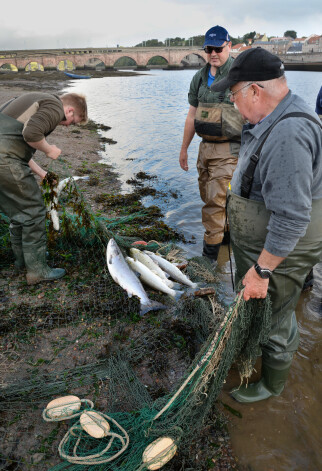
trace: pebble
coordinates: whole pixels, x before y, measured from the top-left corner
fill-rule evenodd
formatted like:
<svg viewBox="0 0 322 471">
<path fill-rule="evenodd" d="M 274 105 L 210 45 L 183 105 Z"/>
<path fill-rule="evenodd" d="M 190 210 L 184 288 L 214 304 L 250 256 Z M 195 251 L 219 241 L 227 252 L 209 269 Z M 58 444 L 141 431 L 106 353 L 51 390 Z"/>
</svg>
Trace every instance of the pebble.
<svg viewBox="0 0 322 471">
<path fill-rule="evenodd" d="M 39 461 L 42 461 L 45 456 L 45 454 L 41 453 L 37 453 L 33 455 L 32 456 L 32 462 L 33 464 L 37 464 L 41 462 Z"/>
</svg>

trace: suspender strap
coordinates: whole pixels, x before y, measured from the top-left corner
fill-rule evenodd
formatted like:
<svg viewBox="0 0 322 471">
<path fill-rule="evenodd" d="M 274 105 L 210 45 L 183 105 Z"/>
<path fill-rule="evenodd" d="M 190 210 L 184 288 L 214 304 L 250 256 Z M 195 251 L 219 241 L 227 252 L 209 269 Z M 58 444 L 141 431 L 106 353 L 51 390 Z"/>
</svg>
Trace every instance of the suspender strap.
<svg viewBox="0 0 322 471">
<path fill-rule="evenodd" d="M 261 151 L 266 141 L 274 127 L 281 121 L 290 117 L 303 117 L 317 124 L 322 128 L 322 124 L 312 116 L 306 113 L 300 112 L 293 112 L 285 115 L 279 120 L 272 125 L 269 129 L 264 139 L 260 145 L 254 153 L 250 158 L 250 161 L 241 179 L 241 196 L 244 198 L 249 199 L 251 189 L 255 171 L 260 157 Z"/>
<path fill-rule="evenodd" d="M 225 97 L 225 91 L 220 91 L 218 96 L 218 100 L 219 102 L 223 102 L 223 101 Z"/>
<path fill-rule="evenodd" d="M 0 112 L 2 112 L 10 103 L 14 101 L 17 97 L 13 98 L 0 107 Z"/>
</svg>

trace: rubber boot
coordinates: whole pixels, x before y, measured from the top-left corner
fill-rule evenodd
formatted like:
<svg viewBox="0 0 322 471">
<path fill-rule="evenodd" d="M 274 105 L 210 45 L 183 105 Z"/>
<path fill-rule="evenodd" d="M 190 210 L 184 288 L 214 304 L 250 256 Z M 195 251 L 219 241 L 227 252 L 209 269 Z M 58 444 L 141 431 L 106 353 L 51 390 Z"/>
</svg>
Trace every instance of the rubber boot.
<svg viewBox="0 0 322 471">
<path fill-rule="evenodd" d="M 9 230 L 12 250 L 15 258 L 14 267 L 14 274 L 18 274 L 25 268 L 25 264 L 22 247 L 22 226 L 18 225 L 11 222 L 9 226 Z"/>
<path fill-rule="evenodd" d="M 312 268 L 306 277 L 302 288 L 302 292 L 310 291 L 313 288 L 314 280 L 313 268 Z"/>
<path fill-rule="evenodd" d="M 290 367 L 282 370 L 278 370 L 271 368 L 266 365 L 262 365 L 262 377 L 258 382 L 247 385 L 242 385 L 239 389 L 231 391 L 231 396 L 237 401 L 241 403 L 249 403 L 256 402 L 267 399 L 272 396 L 277 396 L 281 394 L 284 388 L 285 383 L 287 379 Z"/>
<path fill-rule="evenodd" d="M 211 245 L 213 244 L 207 244 L 204 240 L 203 242 L 203 250 L 202 255 L 209 258 L 212 262 L 218 261 L 217 260 L 219 251 L 221 244 L 217 244 Z"/>
<path fill-rule="evenodd" d="M 25 262 L 22 247 L 21 245 L 17 245 L 12 243 L 11 246 L 15 257 L 14 268 L 14 274 L 18 274 L 25 269 Z"/>
<path fill-rule="evenodd" d="M 44 281 L 53 281 L 62 277 L 65 275 L 65 270 L 60 268 L 51 268 L 47 265 L 46 258 L 46 246 L 45 246 L 35 248 L 31 251 L 24 250 L 24 258 L 27 269 L 27 273 L 26 277 L 28 285 L 35 284 Z"/>
<path fill-rule="evenodd" d="M 224 235 L 221 245 L 226 245 L 230 244 L 230 233 L 229 231 L 225 231 L 224 234 Z"/>
</svg>

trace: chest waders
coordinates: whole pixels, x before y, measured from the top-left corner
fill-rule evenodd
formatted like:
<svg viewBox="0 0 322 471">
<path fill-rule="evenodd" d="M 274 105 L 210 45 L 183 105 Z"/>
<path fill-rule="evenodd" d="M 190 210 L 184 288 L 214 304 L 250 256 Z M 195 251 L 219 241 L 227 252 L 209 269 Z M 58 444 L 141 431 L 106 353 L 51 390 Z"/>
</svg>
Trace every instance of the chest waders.
<svg viewBox="0 0 322 471">
<path fill-rule="evenodd" d="M 225 208 L 226 204 L 226 192 L 236 166 L 240 147 L 240 138 L 243 122 L 241 115 L 231 104 L 222 103 L 224 94 L 219 96 L 218 103 L 199 103 L 196 113 L 195 126 L 195 132 L 204 139 L 200 144 L 197 164 L 199 189 L 201 198 L 204 203 L 202 210 L 202 222 L 205 229 L 203 255 L 213 260 L 217 260 L 219 250 L 225 234 L 229 230 L 226 226 Z"/>
<path fill-rule="evenodd" d="M 24 140 L 22 134 L 23 124 L 10 117 L 0 113 L 0 210 L 9 217 L 10 221 L 9 229 L 12 247 L 15 257 L 15 267 L 17 271 L 27 266 L 27 280 L 29 284 L 44 280 L 56 279 L 58 275 L 63 276 L 64 270 L 55 271 L 49 268 L 46 262 L 46 235 L 45 224 L 46 210 L 39 186 L 28 164 L 33 155 L 34 151 Z"/>
<path fill-rule="evenodd" d="M 300 239 L 294 249 L 274 271 L 269 283 L 268 292 L 271 296 L 272 306 L 272 324 L 268 343 L 260 346 L 262 350 L 262 375 L 260 381 L 240 388 L 232 392 L 232 396 L 239 402 L 254 402 L 278 395 L 283 391 L 293 357 L 299 343 L 299 337 L 295 311 L 305 279 L 311 268 L 320 261 L 322 250 L 322 200 L 312 200 L 311 218 L 305 236 Z M 258 258 L 264 247 L 271 212 L 267 210 L 263 202 L 248 199 L 250 194 L 255 169 L 260 157 L 261 150 L 270 132 L 278 122 L 289 117 L 305 117 L 318 124 L 316 120 L 309 115 L 297 112 L 285 115 L 272 126 L 256 152 L 251 156 L 249 165 L 242 177 L 241 191 L 242 197 L 228 191 L 227 197 L 227 207 L 230 230 L 231 242 L 236 263 L 235 281 L 237 285 L 251 267 L 257 262 Z"/>
<path fill-rule="evenodd" d="M 279 395 L 282 391 L 288 375 L 294 353 L 297 349 L 299 342 L 299 337 L 295 311 L 305 278 L 311 267 L 320 261 L 322 250 L 322 200 L 313 200 L 311 218 L 305 236 L 299 240 L 295 248 L 287 257 L 274 271 L 269 283 L 268 293 L 270 294 L 272 303 L 272 324 L 268 343 L 260 346 L 262 350 L 262 377 L 260 381 L 247 387 L 243 386 L 231 394 L 240 402 L 253 402 L 267 398 L 273 395 Z M 263 203 L 238 196 L 229 191 L 227 196 L 228 202 L 228 216 L 230 223 L 230 230 L 231 242 L 236 264 L 235 280 L 237 284 L 257 261 L 265 242 L 270 214 Z"/>
</svg>

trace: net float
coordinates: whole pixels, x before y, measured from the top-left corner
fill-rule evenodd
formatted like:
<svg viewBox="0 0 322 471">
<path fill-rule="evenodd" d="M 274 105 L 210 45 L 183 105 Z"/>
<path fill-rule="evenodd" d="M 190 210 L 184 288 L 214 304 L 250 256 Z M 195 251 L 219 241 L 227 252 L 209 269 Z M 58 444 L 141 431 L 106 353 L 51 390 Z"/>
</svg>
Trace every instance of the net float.
<svg viewBox="0 0 322 471">
<path fill-rule="evenodd" d="M 54 419 L 58 419 L 67 418 L 72 415 L 76 413 L 80 410 L 81 406 L 81 400 L 76 396 L 71 395 L 57 398 L 49 402 L 45 410 L 48 418 Z"/>
<path fill-rule="evenodd" d="M 83 429 L 90 435 L 95 438 L 103 438 L 107 436 L 110 430 L 110 426 L 108 422 L 97 412 L 93 411 L 84 411 L 80 417 L 80 424 Z"/>
<path fill-rule="evenodd" d="M 159 469 L 172 459 L 175 454 L 177 450 L 177 446 L 172 438 L 168 437 L 160 437 L 147 446 L 143 453 L 142 460 L 146 465 L 148 470 L 155 470 Z"/>
<path fill-rule="evenodd" d="M 132 243 L 132 246 L 139 245 L 148 245 L 147 242 L 143 241 L 136 241 Z"/>
</svg>

